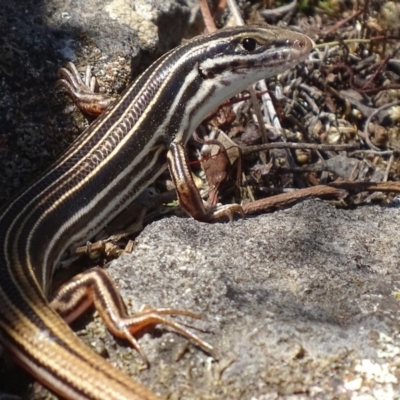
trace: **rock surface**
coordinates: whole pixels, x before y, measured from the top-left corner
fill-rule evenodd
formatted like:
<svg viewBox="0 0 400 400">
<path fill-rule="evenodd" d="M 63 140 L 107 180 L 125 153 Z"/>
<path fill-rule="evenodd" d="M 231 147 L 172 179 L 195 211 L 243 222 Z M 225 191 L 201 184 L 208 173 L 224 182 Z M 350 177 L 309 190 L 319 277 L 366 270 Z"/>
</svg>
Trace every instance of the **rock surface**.
<svg viewBox="0 0 400 400">
<path fill-rule="evenodd" d="M 68 61 L 74 62 L 82 73 L 89 64 L 103 92 L 116 96 L 137 76 L 162 54 L 181 43 L 183 37 L 190 36 L 187 30 L 194 30 L 194 35 L 201 32 L 194 28 L 198 9 L 195 0 L 169 1 L 145 0 L 136 1 L 122 0 L 62 0 L 8 0 L 1 3 L 0 24 L 0 122 L 0 206 L 4 204 L 10 197 L 51 164 L 88 125 L 87 119 L 83 117 L 65 93 L 56 87 L 58 69 L 65 66 Z"/>
<path fill-rule="evenodd" d="M 207 331 L 197 333 L 215 347 L 220 359 L 214 360 L 176 334 L 146 335 L 139 341 L 153 366 L 138 377 L 165 397 L 190 399 L 361 398 L 394 398 L 398 392 L 400 351 L 399 322 L 399 265 L 400 247 L 397 233 L 400 220 L 398 205 L 391 208 L 365 207 L 354 210 L 338 210 L 320 201 L 307 201 L 287 210 L 229 223 L 204 224 L 188 219 L 169 218 L 149 225 L 137 239 L 138 244 L 133 253 L 113 262 L 108 269 L 126 299 L 131 299 L 135 310 L 142 304 L 182 308 L 202 313 L 208 320 L 190 323 Z M 127 368 L 132 368 L 132 359 L 126 355 Z"/>
</svg>

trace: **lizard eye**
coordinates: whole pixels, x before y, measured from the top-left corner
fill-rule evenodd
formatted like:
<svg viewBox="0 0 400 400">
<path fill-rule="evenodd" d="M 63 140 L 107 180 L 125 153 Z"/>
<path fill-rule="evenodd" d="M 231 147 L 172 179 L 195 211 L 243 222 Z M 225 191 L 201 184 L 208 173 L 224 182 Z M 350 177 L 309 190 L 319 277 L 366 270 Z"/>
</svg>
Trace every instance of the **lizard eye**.
<svg viewBox="0 0 400 400">
<path fill-rule="evenodd" d="M 244 38 L 241 43 L 244 49 L 247 51 L 251 52 L 255 50 L 258 44 L 256 40 L 252 38 Z"/>
</svg>

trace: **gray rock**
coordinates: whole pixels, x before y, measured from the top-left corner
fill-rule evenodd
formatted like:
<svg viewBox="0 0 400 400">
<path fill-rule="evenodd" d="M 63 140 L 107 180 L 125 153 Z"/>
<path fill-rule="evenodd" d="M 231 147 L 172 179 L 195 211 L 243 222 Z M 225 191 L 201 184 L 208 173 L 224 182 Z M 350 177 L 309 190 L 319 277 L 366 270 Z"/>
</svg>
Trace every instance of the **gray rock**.
<svg viewBox="0 0 400 400">
<path fill-rule="evenodd" d="M 400 221 L 399 208 L 364 207 L 354 210 L 337 210 L 320 201 L 307 201 L 287 210 L 229 223 L 204 224 L 188 219 L 169 218 L 149 225 L 139 237 L 134 252 L 115 261 L 108 268 L 125 298 L 136 311 L 142 303 L 157 307 L 183 308 L 201 313 L 207 320 L 188 323 L 206 331 L 197 334 L 215 346 L 219 360 L 213 359 L 175 333 L 167 333 L 162 327 L 138 340 L 151 361 L 151 367 L 137 376 L 165 397 L 188 399 L 200 399 L 351 398 L 394 398 L 398 392 L 400 342 L 399 335 L 399 243 L 397 232 Z M 122 351 L 126 356 L 115 363 L 132 371 L 132 350 L 108 350 L 112 361 Z M 103 331 L 106 349 L 114 349 L 113 339 Z"/>
<path fill-rule="evenodd" d="M 198 8 L 193 0 L 168 1 L 152 0 L 131 1 L 127 0 L 111 0 L 107 1 L 91 0 L 62 0 L 36 1 L 9 0 L 1 2 L 0 23 L 0 37 L 5 38 L 0 44 L 0 206 L 37 175 L 48 167 L 88 125 L 87 121 L 72 104 L 67 95 L 56 88 L 57 71 L 69 61 L 75 62 L 80 71 L 84 71 L 87 65 L 91 66 L 102 91 L 117 96 L 137 76 L 162 54 L 180 43 L 191 29 L 196 35 L 201 31 L 194 29 Z"/>
</svg>

